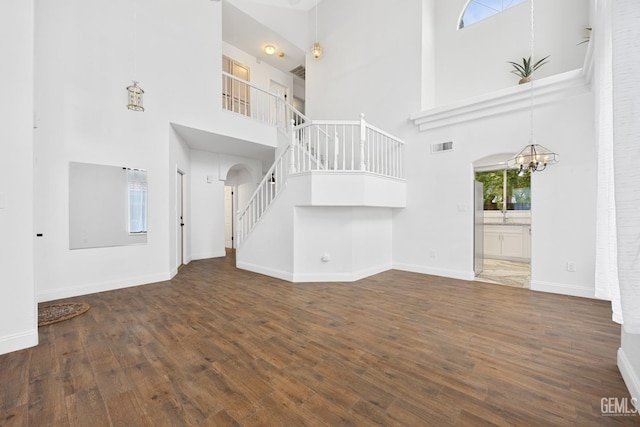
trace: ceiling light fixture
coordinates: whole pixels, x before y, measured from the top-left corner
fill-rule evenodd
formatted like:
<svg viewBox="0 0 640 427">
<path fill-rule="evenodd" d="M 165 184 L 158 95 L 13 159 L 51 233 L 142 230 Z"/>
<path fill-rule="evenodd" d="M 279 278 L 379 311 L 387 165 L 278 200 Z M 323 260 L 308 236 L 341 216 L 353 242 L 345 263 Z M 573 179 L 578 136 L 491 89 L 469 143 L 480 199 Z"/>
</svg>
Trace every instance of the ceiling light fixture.
<svg viewBox="0 0 640 427">
<path fill-rule="evenodd" d="M 270 56 L 276 53 L 276 47 L 272 45 L 268 44 L 270 45 L 265 45 L 263 51 L 264 49 L 265 54 L 270 55 Z"/>
<path fill-rule="evenodd" d="M 317 60 L 321 58 L 323 51 L 323 49 L 317 40 L 318 40 L 318 0 L 316 0 L 315 15 L 315 41 L 312 48 L 312 53 L 315 60 Z"/>
<path fill-rule="evenodd" d="M 509 167 L 513 168 L 517 168 L 521 171 L 528 168 L 532 172 L 545 170 L 547 165 L 559 162 L 559 155 L 548 149 L 540 145 L 535 143 L 534 132 L 534 79 L 532 78 L 530 82 L 530 130 L 531 132 L 529 144 L 516 155 L 507 162 Z M 531 38 L 530 57 L 532 62 L 534 57 L 534 0 L 531 0 L 530 20 L 531 28 Z M 532 77 L 534 71 L 532 70 Z"/>
</svg>

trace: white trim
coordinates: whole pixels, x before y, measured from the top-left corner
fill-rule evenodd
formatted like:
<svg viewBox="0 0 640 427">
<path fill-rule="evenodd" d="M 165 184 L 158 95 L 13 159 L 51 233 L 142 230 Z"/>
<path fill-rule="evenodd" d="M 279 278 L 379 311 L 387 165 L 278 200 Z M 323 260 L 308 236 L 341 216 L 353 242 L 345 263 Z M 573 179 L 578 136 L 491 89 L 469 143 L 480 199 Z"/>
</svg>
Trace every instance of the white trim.
<svg viewBox="0 0 640 427">
<path fill-rule="evenodd" d="M 429 130 L 502 114 L 528 110 L 531 102 L 530 85 L 525 84 L 507 88 L 440 107 L 412 114 L 410 118 L 421 131 Z M 568 97 L 589 92 L 591 87 L 590 76 L 590 68 L 573 70 L 535 81 L 535 105 L 538 106 L 565 99 Z"/>
<path fill-rule="evenodd" d="M 24 349 L 38 345 L 38 332 L 37 327 L 35 329 L 0 337 L 0 355 Z"/>
<path fill-rule="evenodd" d="M 225 257 L 226 255 L 226 251 L 224 250 L 222 251 L 209 252 L 198 254 L 193 255 L 190 257 L 190 261 L 193 261 L 207 259 Z"/>
<path fill-rule="evenodd" d="M 559 294 L 580 297 L 594 299 L 600 299 L 595 296 L 595 287 L 589 287 L 589 288 L 572 284 L 568 284 L 556 283 L 532 280 L 530 284 L 530 289 L 535 291 Z"/>
<path fill-rule="evenodd" d="M 622 348 L 619 348 L 617 354 L 617 365 L 631 396 L 636 398 L 636 399 L 640 400 L 640 373 L 635 371 L 633 367 Z"/>
<path fill-rule="evenodd" d="M 249 263 L 241 262 L 236 261 L 236 266 L 237 268 L 272 277 L 291 282 L 293 282 L 293 274 L 282 270 L 278 270 L 270 268 Z"/>
<path fill-rule="evenodd" d="M 473 271 L 454 270 L 415 265 L 399 263 L 393 263 L 393 269 L 404 271 L 424 274 L 456 279 L 470 281 L 474 281 L 475 275 Z"/>
<path fill-rule="evenodd" d="M 167 271 L 169 272 L 136 277 L 120 280 L 114 280 L 102 282 L 97 282 L 89 284 L 55 289 L 38 293 L 37 298 L 38 302 L 43 302 L 66 298 L 125 288 L 130 287 L 143 285 L 170 280 L 172 277 L 172 271 Z"/>
<path fill-rule="evenodd" d="M 390 264 L 388 265 L 377 266 L 354 272 L 334 273 L 311 273 L 293 274 L 293 283 L 300 283 L 323 282 L 354 282 L 392 269 Z"/>
</svg>

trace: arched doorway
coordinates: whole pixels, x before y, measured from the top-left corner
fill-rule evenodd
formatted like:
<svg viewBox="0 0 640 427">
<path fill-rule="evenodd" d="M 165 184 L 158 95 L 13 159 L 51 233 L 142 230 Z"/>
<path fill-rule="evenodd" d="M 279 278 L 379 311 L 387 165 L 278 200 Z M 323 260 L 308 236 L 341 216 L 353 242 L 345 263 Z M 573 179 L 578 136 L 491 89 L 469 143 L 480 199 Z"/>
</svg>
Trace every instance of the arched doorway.
<svg viewBox="0 0 640 427">
<path fill-rule="evenodd" d="M 531 260 L 531 183 L 529 170 L 519 171 L 507 167 L 507 160 L 512 157 L 513 153 L 501 153 L 482 158 L 474 162 L 475 212 L 474 231 L 475 235 L 474 256 L 474 269 L 476 273 L 476 280 L 510 286 L 526 288 L 530 288 Z"/>
<path fill-rule="evenodd" d="M 245 208 L 256 187 L 256 180 L 252 174 L 250 169 L 246 165 L 236 164 L 228 170 L 225 181 L 225 190 L 224 203 L 225 219 L 224 224 L 225 230 L 225 247 L 229 249 L 235 249 L 235 234 L 237 217 L 237 213 Z"/>
</svg>

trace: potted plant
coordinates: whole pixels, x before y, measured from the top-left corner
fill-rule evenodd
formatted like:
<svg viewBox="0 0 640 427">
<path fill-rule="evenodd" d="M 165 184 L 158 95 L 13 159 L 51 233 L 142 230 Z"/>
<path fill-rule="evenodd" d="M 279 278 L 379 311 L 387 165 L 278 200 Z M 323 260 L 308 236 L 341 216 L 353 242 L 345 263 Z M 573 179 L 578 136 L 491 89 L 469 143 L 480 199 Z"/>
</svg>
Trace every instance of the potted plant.
<svg viewBox="0 0 640 427">
<path fill-rule="evenodd" d="M 520 77 L 519 84 L 527 83 L 531 81 L 531 76 L 533 72 L 548 62 L 547 60 L 550 55 L 547 56 L 532 64 L 532 60 L 531 55 L 528 59 L 526 58 L 522 58 L 522 63 L 518 63 L 510 61 L 508 61 L 514 68 L 511 72 L 516 75 Z"/>
</svg>

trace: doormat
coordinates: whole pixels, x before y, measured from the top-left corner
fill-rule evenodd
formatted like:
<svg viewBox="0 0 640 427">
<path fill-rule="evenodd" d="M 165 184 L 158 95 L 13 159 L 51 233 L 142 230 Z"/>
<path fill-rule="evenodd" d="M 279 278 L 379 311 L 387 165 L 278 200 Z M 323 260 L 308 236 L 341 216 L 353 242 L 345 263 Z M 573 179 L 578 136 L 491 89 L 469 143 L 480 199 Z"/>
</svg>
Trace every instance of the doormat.
<svg viewBox="0 0 640 427">
<path fill-rule="evenodd" d="M 54 304 L 43 306 L 38 308 L 38 326 L 43 326 L 48 325 L 70 319 L 89 311 L 90 305 L 86 303 L 62 303 L 60 304 Z"/>
</svg>

